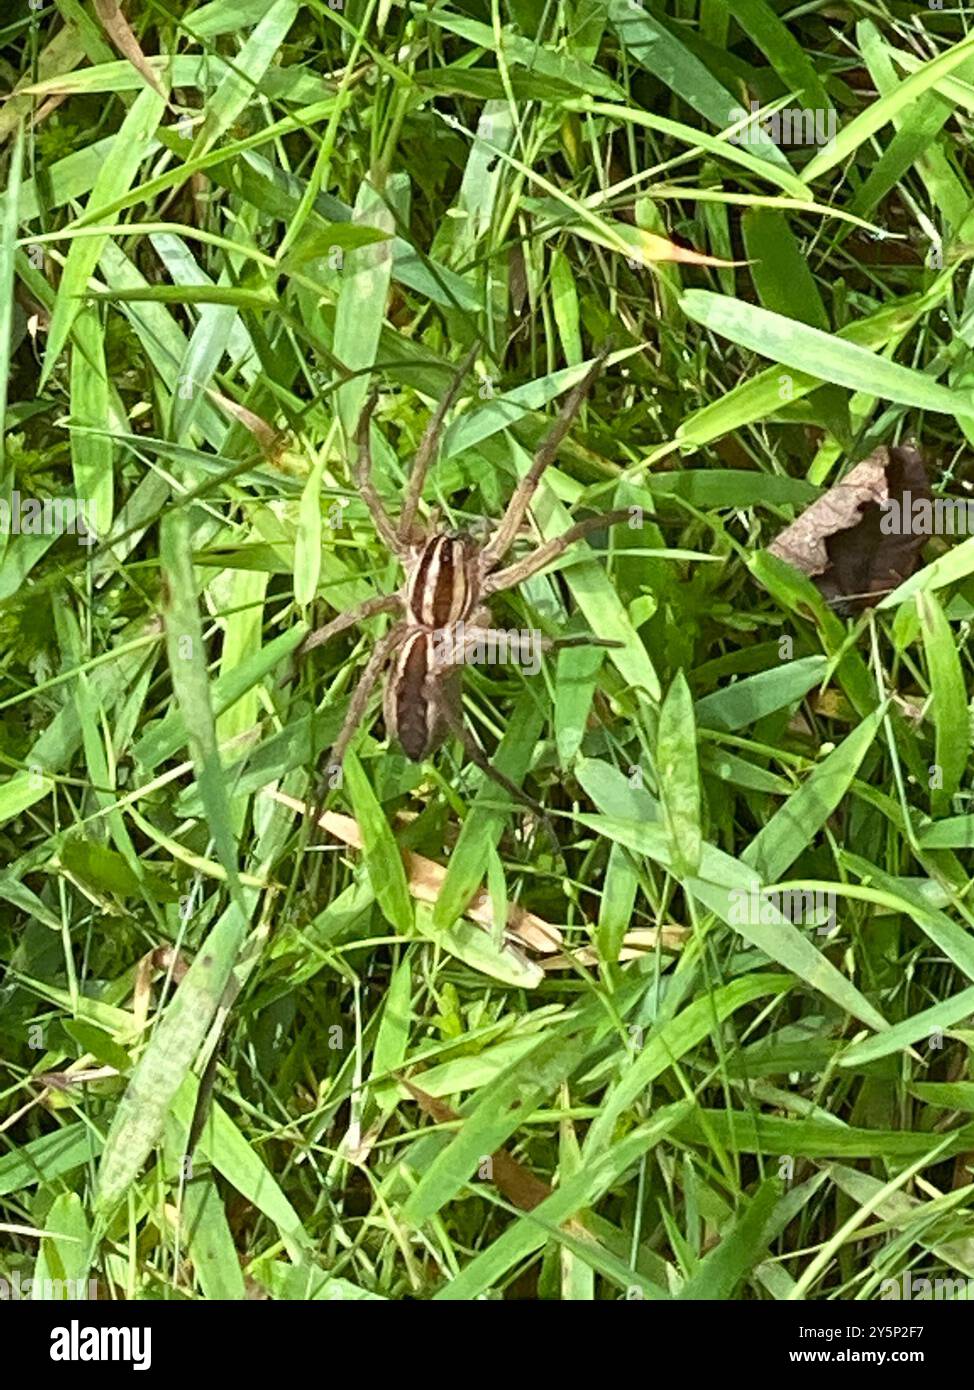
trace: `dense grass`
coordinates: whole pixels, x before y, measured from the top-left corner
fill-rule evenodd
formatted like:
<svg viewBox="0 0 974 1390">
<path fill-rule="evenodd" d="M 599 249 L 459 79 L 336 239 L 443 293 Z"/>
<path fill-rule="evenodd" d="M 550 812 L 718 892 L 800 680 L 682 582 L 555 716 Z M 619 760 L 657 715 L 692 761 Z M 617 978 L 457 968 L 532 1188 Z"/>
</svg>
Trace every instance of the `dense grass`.
<svg viewBox="0 0 974 1390">
<path fill-rule="evenodd" d="M 933 537 L 917 578 L 851 619 L 763 548 L 812 500 L 875 447 L 915 437 L 929 454 L 937 496 L 965 498 L 971 480 L 974 46 L 963 13 L 886 3 L 786 6 L 774 0 L 436 0 L 127 1 L 123 6 L 17 2 L 0 28 L 0 138 L 0 377 L 6 380 L 0 498 L 81 499 L 94 536 L 4 533 L 0 540 L 0 1276 L 97 1278 L 101 1298 L 198 1298 L 875 1299 L 894 1277 L 972 1277 L 974 938 L 969 696 L 974 541 Z M 616 639 L 614 650 L 565 649 L 532 676 L 511 665 L 464 672 L 465 716 L 496 764 L 545 807 L 558 839 L 468 762 L 456 740 L 418 766 L 389 745 L 375 700 L 315 836 L 303 811 L 384 616 L 294 661 L 308 629 L 399 582 L 351 480 L 349 440 L 371 383 L 381 388 L 374 433 L 378 488 L 394 513 L 427 417 L 476 339 L 482 342 L 426 488 L 426 503 L 461 530 L 498 516 L 559 404 L 601 348 L 610 360 L 539 496 L 524 547 L 595 511 L 630 506 L 641 523 L 600 536 L 495 605 L 499 623 Z M 836 140 L 821 146 L 728 138 L 749 103 L 834 113 Z M 836 924 L 790 919 L 749 890 L 782 884 L 835 896 Z"/>
</svg>

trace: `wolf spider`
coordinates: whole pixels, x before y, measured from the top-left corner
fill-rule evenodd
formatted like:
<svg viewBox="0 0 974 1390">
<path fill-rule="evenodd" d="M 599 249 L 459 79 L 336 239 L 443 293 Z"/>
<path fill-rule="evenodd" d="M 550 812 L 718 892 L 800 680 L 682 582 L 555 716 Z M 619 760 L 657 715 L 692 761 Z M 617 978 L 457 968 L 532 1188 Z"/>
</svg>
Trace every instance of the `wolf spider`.
<svg viewBox="0 0 974 1390">
<path fill-rule="evenodd" d="M 310 634 L 297 654 L 301 656 L 351 626 L 384 612 L 397 612 L 401 618 L 376 644 L 354 691 L 326 771 L 336 773 L 367 707 L 372 689 L 388 664 L 383 706 L 387 731 L 412 761 L 423 761 L 452 733 L 462 743 L 470 760 L 509 794 L 543 816 L 542 808 L 492 764 L 463 722 L 460 699 L 460 668 L 475 652 L 512 636 L 495 629 L 484 600 L 532 577 L 588 533 L 631 519 L 628 508 L 581 520 L 521 559 L 502 567 L 501 563 L 517 537 L 544 471 L 553 459 L 603 364 L 604 353 L 570 394 L 553 427 L 536 451 L 529 471 L 520 480 L 501 520 L 485 543 L 468 534 L 448 533 L 435 524 L 429 533 L 415 522 L 428 467 L 436 453 L 442 427 L 478 350 L 476 344 L 460 367 L 451 386 L 428 423 L 417 452 L 398 523 L 391 520 L 372 481 L 370 429 L 378 392 L 371 393 L 357 423 L 355 485 L 369 509 L 377 534 L 403 567 L 404 581 L 397 592 L 367 600 Z M 534 651 L 577 645 L 616 646 L 621 644 L 588 637 L 550 639 L 531 634 Z"/>
</svg>

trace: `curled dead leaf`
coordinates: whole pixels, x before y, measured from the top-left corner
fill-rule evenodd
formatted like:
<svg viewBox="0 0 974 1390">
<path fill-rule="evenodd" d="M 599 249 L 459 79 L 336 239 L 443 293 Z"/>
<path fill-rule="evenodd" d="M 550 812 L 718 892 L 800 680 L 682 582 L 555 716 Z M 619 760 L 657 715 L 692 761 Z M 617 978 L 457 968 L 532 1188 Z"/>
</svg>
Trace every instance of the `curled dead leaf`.
<svg viewBox="0 0 974 1390">
<path fill-rule="evenodd" d="M 915 572 L 926 536 L 914 534 L 910 526 L 910 500 L 930 499 L 929 478 L 922 455 L 915 447 L 879 448 L 807 508 L 771 542 L 767 550 L 808 576 L 827 600 L 846 613 L 871 606 Z"/>
</svg>

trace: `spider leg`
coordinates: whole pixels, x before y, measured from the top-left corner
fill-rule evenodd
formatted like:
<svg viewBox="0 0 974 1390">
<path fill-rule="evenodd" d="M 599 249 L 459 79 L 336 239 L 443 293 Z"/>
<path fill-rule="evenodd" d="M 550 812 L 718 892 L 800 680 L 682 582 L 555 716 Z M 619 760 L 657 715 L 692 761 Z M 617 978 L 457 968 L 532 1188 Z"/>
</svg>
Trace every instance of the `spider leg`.
<svg viewBox="0 0 974 1390">
<path fill-rule="evenodd" d="M 379 613 L 392 611 L 401 607 L 401 600 L 398 594 L 379 596 L 368 600 L 354 608 L 340 614 L 330 622 L 312 632 L 297 651 L 298 658 L 326 642 L 345 629 Z"/>
<path fill-rule="evenodd" d="M 570 393 L 566 402 L 554 425 L 537 450 L 528 473 L 520 479 L 506 511 L 493 536 L 482 552 L 482 562 L 486 571 L 496 566 L 510 548 L 522 524 L 545 469 L 553 461 L 581 406 L 602 368 L 606 353 L 599 354 L 586 376 Z"/>
<path fill-rule="evenodd" d="M 620 509 L 579 521 L 562 534 L 542 544 L 537 550 L 511 565 L 486 577 L 481 592 L 483 597 L 510 588 L 523 582 L 537 573 L 566 551 L 571 545 L 592 531 L 620 524 L 631 519 L 631 509 Z"/>
<path fill-rule="evenodd" d="M 503 773 L 494 767 L 465 723 L 461 712 L 436 682 L 427 680 L 427 697 L 434 702 L 437 712 L 449 730 L 461 742 L 468 757 L 485 775 L 518 802 L 527 807 L 545 826 L 554 842 L 558 843 L 553 827 L 543 807 Z"/>
<path fill-rule="evenodd" d="M 435 454 L 446 415 L 455 401 L 467 373 L 473 363 L 480 348 L 479 338 L 462 361 L 450 387 L 428 423 L 415 457 L 403 506 L 397 526 L 397 541 L 401 550 L 407 547 L 412 533 L 417 509 L 430 463 Z"/>
<path fill-rule="evenodd" d="M 388 659 L 406 631 L 405 624 L 398 624 L 377 643 L 371 654 L 352 696 L 341 730 L 330 752 L 327 767 L 329 772 L 340 768 L 351 740 L 364 714 L 372 690 Z"/>
<path fill-rule="evenodd" d="M 374 390 L 369 396 L 360 416 L 356 433 L 357 455 L 354 477 L 355 485 L 369 509 L 377 534 L 397 558 L 403 556 L 406 551 L 372 481 L 372 462 L 370 433 L 372 416 L 378 399 L 378 392 Z"/>
<path fill-rule="evenodd" d="M 369 696 L 394 647 L 405 631 L 405 624 L 397 624 L 375 647 L 354 691 L 339 735 L 329 754 L 328 761 L 318 782 L 311 808 L 311 833 L 313 838 L 317 838 L 328 790 L 336 784 L 348 746 L 364 714 Z"/>
<path fill-rule="evenodd" d="M 591 637 L 586 634 L 564 637 L 550 640 L 549 649 L 558 650 L 564 648 L 591 647 L 602 648 L 621 648 L 625 646 L 623 642 L 611 639 L 602 639 Z"/>
<path fill-rule="evenodd" d="M 586 634 L 549 638 L 536 629 L 505 629 L 461 622 L 453 629 L 445 629 L 434 644 L 430 675 L 440 675 L 464 665 L 514 663 L 524 666 L 533 675 L 539 670 L 539 653 L 574 647 L 619 647 L 625 644 L 614 640 L 594 638 Z"/>
<path fill-rule="evenodd" d="M 431 675 L 438 675 L 462 666 L 492 661 L 491 656 L 495 654 L 498 662 L 521 662 L 526 659 L 536 659 L 536 653 L 551 648 L 552 640 L 532 630 L 503 630 L 483 624 L 461 621 L 454 627 L 438 633 L 433 649 Z"/>
</svg>

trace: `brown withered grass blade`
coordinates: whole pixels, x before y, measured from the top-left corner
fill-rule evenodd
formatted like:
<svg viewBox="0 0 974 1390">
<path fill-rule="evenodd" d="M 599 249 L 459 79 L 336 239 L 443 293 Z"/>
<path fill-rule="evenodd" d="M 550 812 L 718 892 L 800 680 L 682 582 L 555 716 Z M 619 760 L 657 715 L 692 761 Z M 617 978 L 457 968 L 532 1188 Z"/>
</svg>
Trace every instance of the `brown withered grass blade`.
<svg viewBox="0 0 974 1390">
<path fill-rule="evenodd" d="M 633 928 L 624 935 L 618 958 L 620 962 L 638 959 L 659 949 L 675 953 L 681 950 L 692 933 L 690 929 L 673 923 L 661 927 Z M 577 964 L 588 967 L 598 966 L 602 963 L 597 949 L 592 946 L 584 946 L 547 957 L 541 964 L 544 971 L 567 970 Z"/>
<path fill-rule="evenodd" d="M 148 61 L 135 35 L 116 0 L 94 0 L 94 8 L 99 19 L 108 36 L 116 47 L 163 100 L 167 100 L 167 94 L 152 66 Z"/>
<path fill-rule="evenodd" d="M 250 432 L 266 457 L 273 460 L 280 450 L 285 438 L 282 433 L 246 407 L 221 394 L 213 388 L 207 387 L 207 394 L 218 406 Z"/>
<path fill-rule="evenodd" d="M 514 904 L 509 904 L 505 935 L 541 954 L 550 954 L 559 950 L 564 942 L 558 927 Z M 402 852 L 410 896 L 430 905 L 436 902 L 446 874 L 446 868 L 423 856 L 407 850 Z M 353 818 L 330 812 L 322 812 L 318 820 L 319 826 L 330 835 L 356 849 L 364 847 L 358 824 Z M 489 931 L 493 925 L 493 910 L 489 895 L 484 891 L 480 891 L 470 900 L 463 914 Z M 268 787 L 264 794 L 301 814 L 311 814 L 304 802 Z"/>
<path fill-rule="evenodd" d="M 497 1188 L 519 1210 L 530 1211 L 542 1203 L 552 1192 L 551 1187 L 533 1174 L 502 1148 L 491 1154 L 492 1175 Z M 439 1123 L 458 1121 L 463 1119 L 443 1101 L 429 1095 L 400 1073 L 394 1073 L 397 1081 L 407 1090 L 423 1111 Z"/>
<path fill-rule="evenodd" d="M 661 235 L 647 231 L 626 222 L 611 222 L 598 226 L 580 225 L 571 227 L 574 235 L 622 254 L 634 265 L 649 267 L 657 263 L 669 262 L 712 267 L 730 267 L 749 263 L 724 260 L 676 243 Z"/>
</svg>

